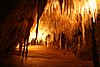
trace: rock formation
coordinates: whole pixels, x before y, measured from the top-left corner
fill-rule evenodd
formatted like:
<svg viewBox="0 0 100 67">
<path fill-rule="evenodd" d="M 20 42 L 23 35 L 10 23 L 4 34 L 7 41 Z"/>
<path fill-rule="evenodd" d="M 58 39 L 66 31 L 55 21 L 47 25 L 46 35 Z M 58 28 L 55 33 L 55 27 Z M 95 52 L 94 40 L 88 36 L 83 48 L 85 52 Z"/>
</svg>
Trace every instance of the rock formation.
<svg viewBox="0 0 100 67">
<path fill-rule="evenodd" d="M 19 41 L 20 41 L 21 37 L 22 34 L 26 34 L 22 31 L 25 30 L 26 32 L 26 27 L 24 23 L 25 20 L 28 21 L 28 28 L 29 30 L 32 26 L 34 22 L 33 22 L 35 14 L 38 12 L 40 15 L 41 16 L 43 10 L 46 4 L 46 1 L 48 0 L 40 0 L 42 1 L 38 0 L 9 0 L 11 1 L 7 0 L 4 0 L 0 1 L 0 57 L 7 55 L 9 55 L 13 50 L 16 46 Z"/>
</svg>

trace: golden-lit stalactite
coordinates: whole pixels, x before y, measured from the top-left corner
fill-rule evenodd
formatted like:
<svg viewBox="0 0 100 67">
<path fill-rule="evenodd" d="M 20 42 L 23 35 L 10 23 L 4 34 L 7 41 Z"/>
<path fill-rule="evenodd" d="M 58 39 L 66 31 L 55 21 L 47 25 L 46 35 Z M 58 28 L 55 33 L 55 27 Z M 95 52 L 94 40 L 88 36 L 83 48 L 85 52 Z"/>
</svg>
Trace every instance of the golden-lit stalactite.
<svg viewBox="0 0 100 67">
<path fill-rule="evenodd" d="M 55 10 L 55 9 L 58 9 L 59 11 L 56 10 L 57 13 L 56 15 L 60 13 L 60 9 L 59 9 L 59 2 L 56 0 L 53 1 L 53 0 L 48 0 L 48 2 L 45 8 L 44 7 L 43 16 L 39 19 L 39 22 L 40 24 L 39 24 L 39 27 L 38 27 L 39 29 L 38 29 L 38 37 L 37 37 L 39 41 L 42 39 L 43 41 L 45 41 L 46 36 L 49 34 L 51 34 L 51 30 L 53 31 L 53 28 L 51 28 L 51 30 L 49 30 L 50 29 L 50 27 L 48 27 L 49 25 L 48 21 L 43 21 L 41 19 L 42 18 L 43 20 L 46 20 L 44 18 L 48 19 L 46 17 L 43 17 L 43 16 L 47 15 L 48 16 L 52 15 Z M 31 40 L 34 38 L 35 40 L 36 36 L 34 35 L 36 32 L 35 29 L 32 28 L 30 33 L 29 42 L 31 42 Z M 37 19 L 36 17 L 35 19 Z M 48 20 L 50 20 L 49 18 Z M 44 27 L 44 26 L 46 26 Z M 43 17 L 43 18 L 42 17 Z M 53 24 L 54 25 L 54 24 Z M 33 31 L 32 30 L 33 30 Z"/>
<path fill-rule="evenodd" d="M 77 14 L 78 16 L 80 15 L 82 16 L 82 20 L 83 34 L 84 42 L 85 40 L 85 30 L 84 30 L 86 26 L 84 28 L 84 25 L 90 25 L 92 24 L 86 21 L 91 19 L 90 18 L 95 16 L 96 19 L 97 11 L 97 4 L 96 0 L 48 0 L 47 4 L 44 9 L 43 13 L 40 18 L 39 21 L 40 25 L 39 23 L 38 33 L 39 31 L 37 39 L 39 40 L 43 39 L 41 40 L 45 41 L 45 39 L 48 34 L 52 35 L 53 33 L 57 34 L 54 36 L 58 36 L 59 33 L 64 32 L 69 39 L 73 39 L 72 38 L 75 33 L 75 29 L 79 29 L 77 28 L 78 26 L 78 21 L 77 23 L 76 18 Z M 29 41 L 33 40 L 31 39 L 36 37 L 35 36 L 34 34 L 36 33 L 35 29 L 33 29 L 34 27 L 34 25 L 30 33 L 31 34 L 30 37 Z"/>
<path fill-rule="evenodd" d="M 63 0 L 58 0 L 59 2 L 61 13 L 62 15 L 62 6 Z"/>
<path fill-rule="evenodd" d="M 97 16 L 96 17 L 97 13 L 97 5 L 96 0 L 87 0 L 89 1 L 85 1 L 81 7 L 82 9 L 81 8 L 82 12 L 81 10 L 82 20 L 82 32 L 83 36 L 82 34 L 83 38 L 83 44 L 85 44 L 85 26 L 89 25 L 85 22 L 88 20 L 91 20 L 91 17 L 93 17 L 93 21 L 95 21 L 95 19 Z M 90 24 L 91 26 L 91 21 Z M 88 15 L 88 14 L 89 14 L 90 15 Z M 94 14 L 95 14 L 95 15 L 94 16 Z M 88 17 L 89 16 L 89 19 Z"/>
<path fill-rule="evenodd" d="M 46 6 L 47 2 L 47 0 L 43 0 L 42 2 L 42 0 L 38 0 L 38 12 L 37 21 L 36 34 L 36 40 L 38 36 L 38 30 L 39 20 L 41 16 L 43 11 L 44 11 L 44 7 Z"/>
</svg>

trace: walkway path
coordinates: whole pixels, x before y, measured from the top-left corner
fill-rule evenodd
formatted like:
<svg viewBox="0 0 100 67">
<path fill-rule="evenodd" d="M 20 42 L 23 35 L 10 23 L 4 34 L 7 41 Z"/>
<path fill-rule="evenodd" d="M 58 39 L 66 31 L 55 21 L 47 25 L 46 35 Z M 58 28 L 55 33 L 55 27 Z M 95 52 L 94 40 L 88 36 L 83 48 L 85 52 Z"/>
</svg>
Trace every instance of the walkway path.
<svg viewBox="0 0 100 67">
<path fill-rule="evenodd" d="M 59 49 L 50 48 L 47 50 L 46 46 L 37 45 L 35 46 L 29 46 L 29 50 L 28 57 L 27 59 L 23 58 L 22 60 L 22 55 L 21 57 L 18 53 L 17 55 L 17 50 L 12 56 L 5 58 L 0 59 L 0 67 L 9 67 L 7 66 L 12 67 L 93 67 L 93 65 L 92 61 L 82 60 L 78 59 L 70 50 L 65 52 L 67 53 L 64 55 L 64 51 Z"/>
</svg>

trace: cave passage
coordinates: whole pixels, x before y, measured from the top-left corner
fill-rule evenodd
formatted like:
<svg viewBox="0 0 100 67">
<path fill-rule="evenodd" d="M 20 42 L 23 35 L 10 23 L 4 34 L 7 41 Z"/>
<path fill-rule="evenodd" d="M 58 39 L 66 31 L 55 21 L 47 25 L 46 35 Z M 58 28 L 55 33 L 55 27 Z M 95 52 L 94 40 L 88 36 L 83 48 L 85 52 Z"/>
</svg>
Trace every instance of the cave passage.
<svg viewBox="0 0 100 67">
<path fill-rule="evenodd" d="M 22 65 L 27 67 L 28 65 L 33 67 L 38 66 L 36 67 L 42 66 L 47 67 L 48 65 L 52 65 L 49 67 L 56 66 L 65 66 L 63 67 L 70 66 L 79 66 L 79 67 L 83 65 L 83 67 L 89 66 L 92 67 L 99 67 L 100 63 L 100 45 L 99 47 L 100 41 L 99 42 L 100 38 L 99 32 L 100 30 L 100 9 L 99 4 L 100 6 L 99 0 L 85 0 L 87 1 L 81 0 L 29 0 L 31 1 L 26 0 L 22 0 L 8 1 L 5 0 L 0 2 L 0 8 L 2 9 L 0 12 L 0 58 L 2 58 L 0 61 L 0 62 L 3 61 L 0 65 L 5 66 L 7 66 L 4 64 L 10 64 L 12 67 L 14 63 L 16 66 L 17 67 Z M 7 62 L 6 60 L 10 60 L 11 58 L 11 62 Z M 75 64 L 72 65 L 73 61 Z M 16 61 L 12 60 L 15 59 Z M 18 59 L 18 60 L 16 59 L 17 57 Z M 33 66 L 31 64 L 32 62 Z M 22 62 L 17 62 L 20 61 Z M 36 60 L 36 64 L 35 62 Z M 81 60 L 81 64 L 80 62 Z"/>
</svg>

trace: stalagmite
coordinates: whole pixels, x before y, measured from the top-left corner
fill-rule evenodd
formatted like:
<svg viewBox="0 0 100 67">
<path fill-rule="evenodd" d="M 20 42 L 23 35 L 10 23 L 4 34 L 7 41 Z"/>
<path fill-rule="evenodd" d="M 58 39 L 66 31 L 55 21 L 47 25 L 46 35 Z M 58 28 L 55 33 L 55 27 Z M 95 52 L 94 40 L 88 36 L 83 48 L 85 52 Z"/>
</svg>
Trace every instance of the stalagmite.
<svg viewBox="0 0 100 67">
<path fill-rule="evenodd" d="M 62 49 L 61 38 L 61 33 L 60 35 L 60 42 L 59 40 L 60 44 L 60 49 Z"/>
<path fill-rule="evenodd" d="M 65 42 L 65 52 L 67 49 L 67 44 Z"/>
<path fill-rule="evenodd" d="M 85 44 L 85 31 L 84 22 L 86 21 L 82 21 L 82 33 L 83 43 L 83 47 Z"/>
</svg>

